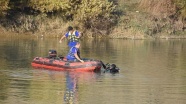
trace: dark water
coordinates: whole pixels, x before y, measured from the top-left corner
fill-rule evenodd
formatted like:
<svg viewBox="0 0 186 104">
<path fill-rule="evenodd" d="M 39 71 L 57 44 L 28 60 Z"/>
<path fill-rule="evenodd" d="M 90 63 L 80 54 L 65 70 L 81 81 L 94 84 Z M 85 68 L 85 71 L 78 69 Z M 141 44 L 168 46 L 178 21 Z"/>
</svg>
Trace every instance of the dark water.
<svg viewBox="0 0 186 104">
<path fill-rule="evenodd" d="M 126 40 L 120 39 L 98 40 L 90 39 L 82 40 L 81 53 L 81 57 L 99 59 L 106 63 L 115 63 L 121 70 L 119 74 L 82 72 L 70 72 L 56 71 L 33 69 L 30 64 L 33 58 L 37 56 L 47 56 L 49 49 L 56 49 L 59 55 L 64 55 L 67 53 L 68 49 L 66 42 L 59 44 L 59 39 L 53 38 L 42 38 L 17 36 L 0 36 L 0 100 L 0 104 L 186 104 L 186 40 Z"/>
</svg>

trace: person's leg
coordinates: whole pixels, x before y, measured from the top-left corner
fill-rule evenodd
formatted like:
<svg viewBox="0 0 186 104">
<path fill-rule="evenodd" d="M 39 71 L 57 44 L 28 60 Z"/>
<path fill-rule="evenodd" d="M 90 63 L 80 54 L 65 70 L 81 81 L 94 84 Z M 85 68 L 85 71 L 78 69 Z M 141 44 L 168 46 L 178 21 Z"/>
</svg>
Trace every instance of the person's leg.
<svg viewBox="0 0 186 104">
<path fill-rule="evenodd" d="M 81 58 L 80 55 L 80 49 L 78 49 L 77 54 L 79 58 Z"/>
</svg>

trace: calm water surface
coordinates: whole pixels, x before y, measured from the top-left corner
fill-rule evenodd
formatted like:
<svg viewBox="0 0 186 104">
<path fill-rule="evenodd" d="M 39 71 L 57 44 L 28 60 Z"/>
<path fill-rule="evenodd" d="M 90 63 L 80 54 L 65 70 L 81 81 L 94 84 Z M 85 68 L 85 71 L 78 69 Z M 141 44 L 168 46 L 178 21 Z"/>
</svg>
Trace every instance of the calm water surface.
<svg viewBox="0 0 186 104">
<path fill-rule="evenodd" d="M 68 51 L 66 41 L 60 44 L 58 43 L 59 39 L 53 38 L 42 38 L 17 36 L 0 36 L 0 100 L 0 104 L 186 104 L 186 40 L 129 40 L 117 39 L 101 40 L 87 39 L 81 41 L 81 57 L 92 58 L 101 60 L 106 63 L 115 63 L 121 70 L 119 74 L 82 72 L 73 72 L 53 71 L 41 69 L 35 69 L 31 67 L 31 62 L 34 57 L 39 56 L 47 56 L 49 49 L 56 49 L 59 55 L 66 55 Z"/>
</svg>

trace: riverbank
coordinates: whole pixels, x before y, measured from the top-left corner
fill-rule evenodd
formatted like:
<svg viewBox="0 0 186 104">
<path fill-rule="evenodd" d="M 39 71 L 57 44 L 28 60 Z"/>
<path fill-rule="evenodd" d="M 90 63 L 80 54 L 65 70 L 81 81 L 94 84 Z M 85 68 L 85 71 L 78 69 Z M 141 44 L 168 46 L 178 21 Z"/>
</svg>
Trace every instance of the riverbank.
<svg viewBox="0 0 186 104">
<path fill-rule="evenodd" d="M 80 23 L 77 19 L 72 20 L 68 21 L 64 21 L 61 17 L 57 16 L 50 16 L 46 14 L 30 15 L 25 14 L 19 12 L 14 15 L 9 15 L 9 19 L 5 18 L 0 20 L 0 34 L 13 34 L 20 35 L 18 34 L 33 35 L 39 37 L 60 37 L 65 34 L 66 30 L 69 25 L 76 27 L 79 27 L 79 31 L 83 32 L 83 37 L 90 38 L 107 38 L 142 39 L 169 39 L 169 38 L 173 39 L 177 39 L 186 38 L 186 34 L 185 21 L 179 17 L 170 18 L 171 14 L 166 11 L 164 11 L 165 16 L 163 17 L 158 12 L 165 8 L 163 5 L 160 9 L 153 10 L 153 13 L 149 13 L 149 11 L 144 10 L 144 7 L 149 9 L 147 10 L 152 10 L 153 8 L 149 8 L 145 0 L 140 1 L 136 0 L 118 0 L 114 3 L 117 4 L 117 12 L 115 12 L 118 16 L 117 20 L 112 20 L 116 22 L 116 23 L 112 25 L 107 23 L 106 21 L 95 20 L 93 21 L 89 20 L 85 21 L 84 20 L 85 24 Z M 160 5 L 165 2 L 157 2 L 161 4 L 153 4 L 153 6 Z M 156 12 L 157 15 L 153 14 Z M 168 3 L 164 5 L 169 5 Z M 111 18 L 109 21 L 113 19 Z"/>
<path fill-rule="evenodd" d="M 120 0 L 119 7 L 124 11 L 124 15 L 120 17 L 120 19 L 117 25 L 113 30 L 109 37 L 114 38 L 121 38 L 140 39 L 158 38 L 165 39 L 170 39 L 168 38 L 175 39 L 186 38 L 186 20 L 183 19 L 183 15 L 180 15 L 176 13 L 181 11 L 179 11 L 173 10 L 175 5 L 171 4 L 169 0 L 167 2 L 164 0 L 160 2 L 156 2 L 145 0 L 140 0 L 142 1 L 136 0 L 130 0 L 132 1 L 124 0 Z"/>
</svg>

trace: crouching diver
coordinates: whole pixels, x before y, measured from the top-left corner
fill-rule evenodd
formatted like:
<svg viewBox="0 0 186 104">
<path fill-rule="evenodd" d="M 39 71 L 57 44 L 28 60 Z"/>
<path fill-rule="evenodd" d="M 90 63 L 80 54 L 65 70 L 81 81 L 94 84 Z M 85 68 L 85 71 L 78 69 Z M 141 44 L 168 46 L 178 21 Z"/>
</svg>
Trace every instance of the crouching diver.
<svg viewBox="0 0 186 104">
<path fill-rule="evenodd" d="M 78 55 L 78 50 L 80 47 L 80 43 L 78 41 L 75 46 L 70 49 L 69 52 L 67 56 L 67 60 L 70 61 L 79 61 L 83 63 L 84 61 L 80 59 L 80 57 Z"/>
</svg>

